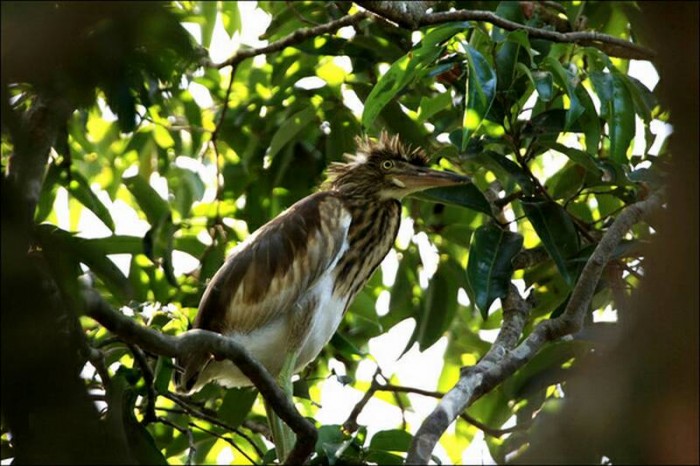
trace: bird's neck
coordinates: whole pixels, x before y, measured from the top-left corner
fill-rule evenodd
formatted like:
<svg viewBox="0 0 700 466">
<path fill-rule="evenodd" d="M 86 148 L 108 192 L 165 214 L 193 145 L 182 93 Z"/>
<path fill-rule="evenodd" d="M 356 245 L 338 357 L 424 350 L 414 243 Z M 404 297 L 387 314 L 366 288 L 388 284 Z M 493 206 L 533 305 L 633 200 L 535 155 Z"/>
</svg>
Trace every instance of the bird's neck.
<svg viewBox="0 0 700 466">
<path fill-rule="evenodd" d="M 350 211 L 352 219 L 348 234 L 348 248 L 337 264 L 335 270 L 336 276 L 334 294 L 348 298 L 348 304 L 364 285 L 392 247 L 398 232 L 401 216 L 401 205 L 399 201 L 392 199 L 378 202 L 374 200 L 371 202 L 356 200 L 346 200 L 345 206 Z"/>
</svg>

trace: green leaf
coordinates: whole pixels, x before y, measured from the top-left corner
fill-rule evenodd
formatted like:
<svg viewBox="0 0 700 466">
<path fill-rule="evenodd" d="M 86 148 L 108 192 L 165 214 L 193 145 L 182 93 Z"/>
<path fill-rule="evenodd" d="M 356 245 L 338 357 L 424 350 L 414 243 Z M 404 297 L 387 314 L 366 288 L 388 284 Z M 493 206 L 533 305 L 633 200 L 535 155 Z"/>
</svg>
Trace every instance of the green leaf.
<svg viewBox="0 0 700 466">
<path fill-rule="evenodd" d="M 406 452 L 408 449 L 413 438 L 411 434 L 403 430 L 397 429 L 378 431 L 372 438 L 370 442 L 369 448 L 374 450 L 387 451 L 395 451 Z"/>
<path fill-rule="evenodd" d="M 217 412 L 219 417 L 230 426 L 234 428 L 240 426 L 247 416 L 251 409 L 257 397 L 258 392 L 250 388 L 227 389 L 221 405 Z"/>
<path fill-rule="evenodd" d="M 568 116 L 568 111 L 561 109 L 552 109 L 537 114 L 523 126 L 523 137 L 539 137 L 542 143 L 542 138 L 547 136 L 554 137 L 554 142 L 559 134 L 564 131 L 575 132 L 582 132 L 581 126 L 576 122 L 570 127 L 566 128 L 566 120 Z"/>
<path fill-rule="evenodd" d="M 497 86 L 499 90 L 506 90 L 510 89 L 516 77 L 516 70 L 523 72 L 522 68 L 528 71 L 525 73 L 531 77 L 528 67 L 522 63 L 523 58 L 528 52 L 528 60 L 532 63 L 531 50 L 526 31 L 521 30 L 517 30 L 508 33 L 506 40 L 499 44 L 495 59 L 495 65 L 498 77 L 498 81 Z"/>
<path fill-rule="evenodd" d="M 565 166 L 548 179 L 545 185 L 545 189 L 549 192 L 551 197 L 556 200 L 563 199 L 567 199 L 575 195 L 582 186 L 585 180 L 585 169 L 579 165 L 574 163 L 568 162 Z"/>
<path fill-rule="evenodd" d="M 153 385 L 157 393 L 166 393 L 173 373 L 173 366 L 170 359 L 162 356 L 159 356 L 157 361 L 155 371 L 154 369 L 155 376 Z"/>
<path fill-rule="evenodd" d="M 58 186 L 65 184 L 60 181 L 61 176 L 66 176 L 65 171 L 59 166 L 53 163 L 50 163 L 47 170 L 43 183 L 39 200 L 35 214 L 35 222 L 40 223 L 44 221 L 53 210 L 53 207 L 58 190 Z"/>
<path fill-rule="evenodd" d="M 269 151 L 266 155 L 272 160 L 279 151 L 287 144 L 291 141 L 307 126 L 316 118 L 316 110 L 314 106 L 309 106 L 294 114 L 283 123 L 275 133 L 270 143 Z"/>
<path fill-rule="evenodd" d="M 428 288 L 425 292 L 420 315 L 416 316 L 417 323 L 412 336 L 403 352 L 409 351 L 415 341 L 419 343 L 419 349 L 423 351 L 433 345 L 447 330 L 451 324 L 458 306 L 457 297 L 458 280 L 462 269 L 456 264 L 448 262 L 443 262 L 439 266 L 437 271 L 430 281 Z"/>
<path fill-rule="evenodd" d="M 484 196 L 474 184 L 468 183 L 469 184 L 446 187 L 434 188 L 419 192 L 412 196 L 426 201 L 449 204 L 464 207 L 488 214 L 492 216 L 490 205 Z"/>
<path fill-rule="evenodd" d="M 170 215 L 170 209 L 168 203 L 154 190 L 143 176 L 138 174 L 133 176 L 123 178 L 124 184 L 134 197 L 146 216 L 148 221 L 152 226 L 160 224 L 166 217 Z"/>
<path fill-rule="evenodd" d="M 533 79 L 533 83 L 538 93 L 540 100 L 547 102 L 551 101 L 553 94 L 553 80 L 552 73 L 548 71 L 534 71 L 532 74 Z"/>
<path fill-rule="evenodd" d="M 588 153 L 577 149 L 571 148 L 559 143 L 547 144 L 552 149 L 567 156 L 572 161 L 585 168 L 589 172 L 597 176 L 601 176 L 602 172 L 598 166 L 595 159 Z"/>
<path fill-rule="evenodd" d="M 541 240 L 545 248 L 556 264 L 558 269 L 569 286 L 573 286 L 575 279 L 566 266 L 566 260 L 578 251 L 580 241 L 573 221 L 566 211 L 558 204 L 550 201 L 530 200 L 522 200 L 522 206 L 524 211 Z"/>
<path fill-rule="evenodd" d="M 36 228 L 43 248 L 61 250 L 76 260 L 85 264 L 97 277 L 101 279 L 110 292 L 121 302 L 128 302 L 134 294 L 131 284 L 116 265 L 107 257 L 107 252 L 100 247 L 99 243 L 94 243 L 88 240 L 77 237 L 66 231 L 49 224 L 42 224 Z"/>
<path fill-rule="evenodd" d="M 609 124 L 610 148 L 611 158 L 615 161 L 622 164 L 627 164 L 627 150 L 634 136 L 635 131 L 634 104 L 623 78 L 621 74 L 615 73 L 612 78 L 612 98 L 611 103 Z"/>
<path fill-rule="evenodd" d="M 529 175 L 517 164 L 503 155 L 493 151 L 488 150 L 481 153 L 477 159 L 483 161 L 484 166 L 496 172 L 497 176 L 503 173 L 513 179 L 521 188 L 526 195 L 531 195 L 534 191 L 534 185 Z"/>
<path fill-rule="evenodd" d="M 240 32 L 242 25 L 240 13 L 238 6 L 238 2 L 228 1 L 222 1 L 222 12 L 224 15 L 224 27 L 229 36 L 233 36 L 234 32 Z"/>
<path fill-rule="evenodd" d="M 636 113 L 647 123 L 651 122 L 652 117 L 651 113 L 658 103 L 655 95 L 645 85 L 637 79 L 631 76 L 620 74 L 620 76 L 626 85 L 629 92 L 633 99 Z"/>
<path fill-rule="evenodd" d="M 389 329 L 399 322 L 418 313 L 417 306 L 414 302 L 414 288 L 418 282 L 418 277 L 417 272 L 419 264 L 419 260 L 417 251 L 414 246 L 410 248 L 403 252 L 403 256 L 399 264 L 394 285 L 392 286 L 389 307 L 390 312 L 380 318 L 380 323 L 385 330 Z"/>
<path fill-rule="evenodd" d="M 136 390 L 128 384 L 127 378 L 123 372 L 115 375 L 111 380 L 110 389 L 107 393 L 110 408 L 107 412 L 107 423 L 115 427 L 120 427 L 125 435 L 130 454 L 137 464 L 168 464 L 163 455 L 156 446 L 153 438 L 146 428 L 136 419 L 134 413 L 137 396 Z"/>
<path fill-rule="evenodd" d="M 112 217 L 109 211 L 92 190 L 87 179 L 75 168 L 71 166 L 70 173 L 70 182 L 67 177 L 59 177 L 59 179 L 72 196 L 91 211 L 113 232 L 115 227 Z"/>
<path fill-rule="evenodd" d="M 585 109 L 579 119 L 580 124 L 585 136 L 586 151 L 592 156 L 597 157 L 601 136 L 601 129 L 602 125 L 589 94 L 581 83 L 576 88 L 575 93 L 581 104 Z"/>
<path fill-rule="evenodd" d="M 418 120 L 421 124 L 429 120 L 432 116 L 441 111 L 452 109 L 452 98 L 449 92 L 443 92 L 431 97 L 422 97 L 420 101 L 419 108 L 420 110 Z"/>
<path fill-rule="evenodd" d="M 544 57 L 543 66 L 551 72 L 554 79 L 567 93 L 570 100 L 570 106 L 566 116 L 565 130 L 569 130 L 578 119 L 584 113 L 585 109 L 575 91 L 575 88 L 572 82 L 572 79 L 567 71 L 563 67 L 561 63 L 552 57 Z"/>
<path fill-rule="evenodd" d="M 485 321 L 488 317 L 488 311 L 495 298 L 505 298 L 513 271 L 512 259 L 522 249 L 523 237 L 519 234 L 506 231 L 495 225 L 491 224 L 477 228 L 472 239 L 467 267 L 467 275 L 475 303 Z"/>
<path fill-rule="evenodd" d="M 495 98 L 497 86 L 497 79 L 496 74 L 486 59 L 475 49 L 471 45 L 465 44 L 465 50 L 468 61 L 467 98 L 463 121 L 463 134 L 461 148 L 464 152 L 472 135 L 479 129 Z"/>
<path fill-rule="evenodd" d="M 168 171 L 167 178 L 169 189 L 173 193 L 174 197 L 173 207 L 179 212 L 182 217 L 187 217 L 195 201 L 200 201 L 204 195 L 205 189 L 204 183 L 196 172 L 189 169 L 177 166 L 172 166 Z"/>
<path fill-rule="evenodd" d="M 388 453 L 385 451 L 373 450 L 369 450 L 365 459 L 369 462 L 378 464 L 383 465 L 400 465 L 404 464 L 404 457 L 394 454 Z"/>
<path fill-rule="evenodd" d="M 409 84 L 430 72 L 429 65 L 437 59 L 442 53 L 444 48 L 441 44 L 456 34 L 469 27 L 469 23 L 459 22 L 457 23 L 449 23 L 435 28 L 426 33 L 421 42 L 417 45 L 407 54 L 395 61 L 372 89 L 364 103 L 364 108 L 362 118 L 362 124 L 365 129 L 370 128 L 384 107 L 400 92 Z"/>
<path fill-rule="evenodd" d="M 210 47 L 214 29 L 215 27 L 219 1 L 204 1 L 199 4 L 202 10 L 203 23 L 201 24 L 202 42 L 202 46 L 206 48 Z"/>
</svg>

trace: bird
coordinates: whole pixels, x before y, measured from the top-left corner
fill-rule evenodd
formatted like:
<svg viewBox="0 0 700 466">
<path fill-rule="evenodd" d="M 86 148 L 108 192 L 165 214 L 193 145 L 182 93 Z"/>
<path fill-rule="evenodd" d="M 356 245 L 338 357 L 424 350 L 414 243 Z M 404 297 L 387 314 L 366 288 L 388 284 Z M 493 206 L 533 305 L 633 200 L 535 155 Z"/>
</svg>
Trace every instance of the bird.
<svg viewBox="0 0 700 466">
<path fill-rule="evenodd" d="M 401 219 L 401 200 L 407 195 L 430 188 L 465 184 L 471 181 L 467 176 L 428 168 L 429 159 L 424 150 L 405 145 L 398 136 L 382 131 L 378 138 L 357 137 L 355 154 L 345 154 L 345 162 L 334 162 L 329 165 L 326 179 L 318 191 L 300 200 L 256 231 L 233 249 L 204 291 L 193 327 L 220 333 L 237 341 L 275 377 L 284 377 L 286 381 L 314 360 L 336 331 L 350 304 L 394 245 Z M 230 360 L 216 360 L 213 356 L 190 354 L 176 361 L 175 381 L 177 392 L 188 394 L 198 391 L 208 382 L 215 381 L 225 387 L 244 387 L 253 384 Z"/>
</svg>

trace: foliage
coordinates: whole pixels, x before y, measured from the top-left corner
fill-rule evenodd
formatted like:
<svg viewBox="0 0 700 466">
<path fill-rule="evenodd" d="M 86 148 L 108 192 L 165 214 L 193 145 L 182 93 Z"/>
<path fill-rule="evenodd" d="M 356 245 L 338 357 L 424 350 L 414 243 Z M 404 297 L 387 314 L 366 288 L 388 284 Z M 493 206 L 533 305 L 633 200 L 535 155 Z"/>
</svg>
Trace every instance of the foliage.
<svg viewBox="0 0 700 466">
<path fill-rule="evenodd" d="M 331 376 L 364 392 L 370 382 L 357 374 L 361 363 L 368 358 L 368 343 L 410 318 L 416 323 L 405 350 L 416 344 L 422 352 L 447 337 L 438 390 L 452 387 L 463 364 L 478 360 L 490 346 L 484 331 L 500 327 L 503 302 L 511 281 L 526 285 L 535 304 L 528 328 L 561 312 L 596 241 L 623 207 L 647 196 L 663 176 L 664 147 L 652 155 L 650 148 L 657 143 L 652 123 L 668 119 L 652 91 L 629 74 L 630 59 L 612 58 L 598 48 L 531 38 L 523 30 L 507 31 L 486 23 L 461 21 L 419 28 L 418 34 L 382 21 L 364 21 L 339 33 L 321 35 L 237 65 L 232 83 L 231 67 L 217 67 L 205 58 L 220 23 L 228 37 L 239 38 L 247 20 L 236 2 L 177 2 L 164 14 L 159 4 L 91 11 L 76 28 L 87 33 L 36 73 L 16 64 L 16 75 L 2 75 L 16 112 L 26 112 L 39 94 L 68 94 L 76 108 L 54 146 L 36 211 L 37 247 L 44 250 L 62 292 L 73 294 L 78 274 L 88 271 L 98 289 L 116 309 L 127 305 L 142 324 L 174 336 L 187 330 L 206 284 L 234 245 L 320 184 L 326 166 L 354 149 L 353 136 L 385 130 L 435 154 L 433 164 L 473 176 L 473 187 L 429 192 L 404 202 L 405 223 L 413 241 L 399 240 L 396 278 L 378 272 L 354 302 L 337 333 L 320 357 L 303 372 L 295 388 L 302 414 L 314 418 L 323 382 Z M 275 457 L 257 426 L 264 422 L 262 407 L 251 389 L 224 390 L 211 384 L 186 404 L 168 393 L 173 362 L 157 355 L 139 356 L 89 318 L 81 320 L 89 344 L 102 350 L 115 387 L 127 394 L 107 412 L 123 410 L 125 427 L 148 462 L 212 462 L 230 445 L 237 463 L 269 461 Z M 638 246 L 653 236 L 651 226 L 641 223 L 615 253 L 615 271 L 599 283 L 587 319 L 587 335 L 551 345 L 497 389 L 481 398 L 468 413 L 494 430 L 513 418 L 523 429 L 508 437 L 486 436 L 491 455 L 500 462 L 527 443 L 528 428 L 539 411 L 554 406 L 580 362 L 603 348 L 594 336 L 603 309 L 618 309 L 619 289 L 624 295 L 638 285 L 642 264 Z M 401 463 L 416 427 L 378 430 L 370 424 L 355 430 L 317 423 L 320 437 L 311 463 Z M 272 18 L 261 39 L 273 42 L 301 29 L 329 22 L 358 9 L 350 2 L 263 2 L 257 6 Z M 612 2 L 565 2 L 558 16 L 570 25 L 579 25 L 585 16 L 589 29 L 630 39 L 629 5 Z M 450 460 L 458 463 L 478 429 L 460 418 L 455 433 L 445 435 L 441 443 Z M 544 19 L 513 2 L 501 2 L 494 12 L 505 19 L 542 28 Z M 422 287 L 418 278 L 430 267 L 418 249 L 423 233 L 437 250 L 437 269 Z M 519 268 L 516 259 L 523 249 L 547 251 L 542 261 Z M 412 409 L 407 395 L 385 396 L 375 395 L 403 410 Z M 5 167 L 14 142 L 3 130 L 2 162 Z M 388 313 L 377 312 L 377 303 L 387 290 L 391 295 Z M 14 5 L 14 15 L 51 7 Z M 105 389 L 100 376 L 86 378 L 89 389 Z M 199 44 L 189 38 L 179 23 L 192 25 Z M 346 371 L 344 376 L 329 368 L 331 358 Z M 70 17 L 70 5 L 59 3 L 58 11 Z M 45 24 L 61 23 L 42 10 Z M 495 193 L 503 212 L 492 210 Z M 358 109 L 349 104 L 356 96 L 363 105 Z"/>
</svg>

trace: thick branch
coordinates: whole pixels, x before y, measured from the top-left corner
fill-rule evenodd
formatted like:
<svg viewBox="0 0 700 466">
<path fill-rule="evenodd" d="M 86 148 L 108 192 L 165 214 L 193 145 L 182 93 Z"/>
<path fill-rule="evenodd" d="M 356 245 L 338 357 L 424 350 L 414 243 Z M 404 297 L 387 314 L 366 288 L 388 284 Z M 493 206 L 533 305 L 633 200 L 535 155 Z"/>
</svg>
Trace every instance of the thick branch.
<svg viewBox="0 0 700 466">
<path fill-rule="evenodd" d="M 13 141 L 14 149 L 8 165 L 7 174 L 9 180 L 13 183 L 20 197 L 16 202 L 22 205 L 24 217 L 25 227 L 29 228 L 34 215 L 35 208 L 38 203 L 51 147 L 54 145 L 60 127 L 69 117 L 74 109 L 65 100 L 58 98 L 47 98 L 36 95 L 34 104 L 30 110 L 21 116 L 22 124 L 13 126 L 14 131 L 11 135 Z"/>
<path fill-rule="evenodd" d="M 418 21 L 417 27 L 440 24 L 456 21 L 470 21 L 487 22 L 508 31 L 525 30 L 531 38 L 536 38 L 565 43 L 576 43 L 581 45 L 592 46 L 602 50 L 610 56 L 632 59 L 649 60 L 655 57 L 656 53 L 652 50 L 619 38 L 596 32 L 560 32 L 532 27 L 505 19 L 490 11 L 476 10 L 457 10 L 457 11 L 426 13 Z M 385 4 L 393 2 L 360 2 L 363 7 L 379 15 L 390 19 L 403 26 L 408 26 L 414 22 L 415 14 L 400 16 L 400 10 L 388 8 Z"/>
<path fill-rule="evenodd" d="M 270 404 L 281 419 L 285 421 L 297 435 L 297 441 L 286 462 L 290 464 L 302 464 L 309 456 L 316 442 L 317 434 L 315 427 L 311 423 L 298 413 L 291 400 L 287 398 L 268 371 L 257 361 L 252 358 L 244 348 L 234 341 L 214 332 L 202 330 L 192 330 L 176 337 L 169 336 L 140 325 L 133 320 L 116 311 L 94 290 L 89 289 L 82 292 L 86 303 L 86 313 L 109 330 L 121 337 L 125 341 L 138 345 L 148 351 L 167 357 L 176 357 L 199 352 L 231 360 L 253 383 L 262 395 Z"/>
<path fill-rule="evenodd" d="M 613 251 L 630 228 L 661 204 L 657 194 L 630 206 L 622 212 L 607 231 L 587 262 L 573 291 L 567 307 L 560 317 L 540 323 L 524 341 L 515 347 L 524 324 L 527 311 L 527 305 L 512 286 L 504 306 L 504 324 L 492 348 L 476 365 L 465 370 L 456 385 L 448 392 L 435 409 L 424 421 L 413 439 L 407 458 L 407 464 L 427 463 L 437 442 L 447 428 L 469 405 L 501 383 L 534 356 L 545 343 L 577 332 L 581 329 L 585 315 L 604 267 L 609 261 Z"/>
</svg>

